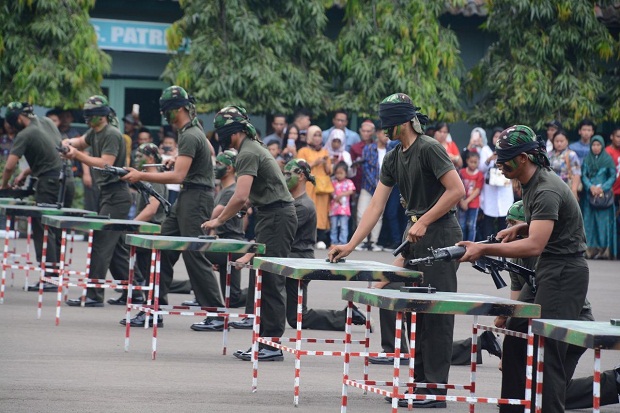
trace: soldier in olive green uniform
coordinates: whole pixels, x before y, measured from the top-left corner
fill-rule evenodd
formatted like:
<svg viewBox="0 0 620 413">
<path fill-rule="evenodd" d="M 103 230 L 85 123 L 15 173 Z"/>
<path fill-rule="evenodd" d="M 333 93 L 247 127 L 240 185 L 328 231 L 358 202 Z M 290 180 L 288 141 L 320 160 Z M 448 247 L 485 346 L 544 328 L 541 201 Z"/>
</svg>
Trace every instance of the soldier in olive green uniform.
<svg viewBox="0 0 620 413">
<path fill-rule="evenodd" d="M 199 225 L 210 217 L 214 206 L 214 187 L 212 158 L 206 137 L 195 113 L 194 101 L 182 87 L 172 86 L 163 91 L 160 101 L 160 110 L 168 122 L 178 130 L 178 153 L 173 170 L 160 173 L 154 172 L 141 172 L 131 168 L 129 173 L 122 178 L 129 182 L 145 181 L 165 184 L 178 183 L 182 184 L 180 194 L 169 215 L 162 224 L 161 235 L 168 236 L 198 237 L 203 234 Z M 183 251 L 183 258 L 196 298 L 201 306 L 222 307 L 223 303 L 217 282 L 212 271 L 212 265 L 203 252 Z M 173 267 L 181 255 L 180 251 L 162 251 L 161 258 L 160 293 L 160 304 L 168 305 L 167 296 L 173 277 Z M 131 321 L 132 326 L 145 325 L 146 313 L 140 312 Z M 153 323 L 152 314 L 149 318 L 149 324 Z M 157 325 L 164 325 L 160 318 Z"/>
<path fill-rule="evenodd" d="M 225 150 L 216 157 L 215 178 L 220 180 L 221 188 L 215 199 L 215 207 L 211 219 L 217 217 L 229 202 L 236 189 L 235 165 L 237 154 L 235 150 Z M 245 240 L 243 228 L 243 220 L 241 214 L 237 214 L 216 229 L 216 234 L 219 238 L 228 239 Z M 232 264 L 231 268 L 230 291 L 230 307 L 239 307 L 245 305 L 246 294 L 241 289 L 241 270 Z M 220 287 L 225 296 L 227 261 L 229 254 L 207 252 L 207 258 L 213 263 L 218 265 L 220 277 Z M 192 325 L 191 329 L 195 331 L 223 331 L 224 321 L 220 318 L 207 317 L 201 322 Z M 232 261 L 240 258 L 243 254 L 232 254 Z"/>
<path fill-rule="evenodd" d="M 528 126 L 516 125 L 502 131 L 496 145 L 497 164 L 508 179 L 518 179 L 522 186 L 526 223 L 498 232 L 497 237 L 503 240 L 501 244 L 476 244 L 468 242 L 459 243 L 468 249 L 461 261 L 474 261 L 482 255 L 487 255 L 520 258 L 540 255 L 536 268 L 536 291 L 534 302 L 541 305 L 541 318 L 577 320 L 585 302 L 589 279 L 589 270 L 584 254 L 586 248 L 583 221 L 579 206 L 569 188 L 550 168 L 544 142 L 538 141 L 534 132 Z M 545 413 L 564 412 L 567 381 L 569 376 L 568 345 L 548 338 L 545 342 L 545 355 L 544 372 L 545 378 L 542 408 Z M 502 398 L 524 398 L 526 360 L 523 340 L 506 337 L 504 344 L 504 353 L 511 356 L 502 360 Z M 511 318 L 508 324 L 508 329 L 526 332 L 528 320 Z M 501 405 L 500 412 L 523 412 L 523 406 Z M 517 239 L 518 234 L 529 238 L 521 240 Z"/>
<path fill-rule="evenodd" d="M 566 393 L 565 409 L 570 410 L 588 408 L 592 407 L 592 376 L 574 379 L 572 378 L 579 360 L 587 348 L 581 346 L 569 345 L 565 362 L 566 377 L 568 382 Z M 613 370 L 601 371 L 601 405 L 617 404 L 620 391 L 620 367 Z M 522 276 L 511 272 L 511 299 L 532 303 L 535 302 L 536 289 L 527 283 Z M 526 221 L 523 201 L 517 201 L 508 211 L 506 219 L 509 227 Z M 581 321 L 594 321 L 591 305 L 587 297 L 578 318 Z M 517 264 L 534 270 L 538 257 L 514 259 Z M 496 317 L 495 326 L 502 328 L 506 328 L 506 318 Z M 514 343 L 508 338 L 508 347 L 514 349 Z M 525 353 L 521 353 L 519 357 L 526 357 Z M 513 357 L 513 354 L 507 354 L 506 357 Z"/>
<path fill-rule="evenodd" d="M 243 207 L 248 199 L 256 211 L 256 242 L 266 244 L 267 256 L 278 257 L 288 257 L 297 226 L 297 219 L 292 197 L 287 188 L 284 177 L 275 159 L 259 140 L 254 127 L 250 122 L 245 109 L 237 106 L 229 106 L 224 108 L 215 116 L 214 123 L 223 150 L 232 145 L 238 152 L 236 161 L 237 179 L 237 187 L 228 204 L 217 218 L 204 223 L 203 228 L 210 230 L 218 227 L 231 218 Z M 260 336 L 281 337 L 285 328 L 284 278 L 270 273 L 263 273 L 262 306 Z M 281 351 L 264 347 L 259 350 L 259 360 L 268 361 L 284 360 Z M 237 353 L 238 357 L 244 360 L 250 360 L 250 353 Z M 250 286 L 254 285 L 251 275 Z"/>
<path fill-rule="evenodd" d="M 427 256 L 429 247 L 445 247 L 453 245 L 462 239 L 462 233 L 455 215 L 455 205 L 465 194 L 464 187 L 445 150 L 435 139 L 424 135 L 422 125 L 429 119 L 413 105 L 410 97 L 401 92 L 385 98 L 380 104 L 379 115 L 386 134 L 392 140 L 396 139 L 401 142 L 385 156 L 380 175 L 380 181 L 360 224 L 347 245 L 333 247 L 329 254 L 332 261 L 348 255 L 369 234 L 381 215 L 393 186 L 397 184 L 407 204 L 407 215 L 411 218 L 403 238 L 411 242 L 409 250 L 404 252 L 406 260 Z M 445 315 L 418 314 L 415 368 L 415 382 L 447 383 L 452 351 L 454 317 Z M 431 285 L 439 291 L 455 292 L 457 288 L 456 273 L 458 262 L 436 262 L 431 266 L 418 269 L 424 272 L 424 285 Z M 381 310 L 382 347 L 393 353 L 394 343 L 395 313 Z M 445 407 L 447 403 L 433 400 L 413 400 L 413 407 L 432 408 Z M 447 394 L 445 389 L 420 389 L 415 390 L 419 394 Z M 386 288 L 398 288 L 398 284 L 390 284 Z M 398 403 L 407 405 L 406 401 L 402 400 Z"/>
<path fill-rule="evenodd" d="M 136 209 L 137 214 L 134 220 L 139 221 L 143 221 L 161 225 L 165 218 L 165 213 L 163 205 L 153 196 L 149 197 L 149 204 L 146 203 L 143 196 L 138 195 Z M 143 248 L 137 248 L 136 252 L 134 272 L 134 277 L 137 285 L 146 285 L 150 274 L 151 255 L 151 251 Z M 146 143 L 139 146 L 136 150 L 135 157 L 138 169 L 142 170 L 144 164 L 159 164 L 163 161 L 157 145 L 150 143 Z M 126 305 L 127 290 L 125 290 L 120 297 L 110 299 L 106 302 L 113 305 Z M 153 183 L 152 188 L 166 199 L 168 195 L 166 185 L 158 183 Z M 141 291 L 134 291 L 132 297 L 132 302 L 136 304 L 144 302 L 144 297 Z M 157 173 L 158 169 L 154 166 L 149 166 L 144 171 Z"/>
<path fill-rule="evenodd" d="M 86 122 L 90 127 L 84 136 L 68 139 L 63 142 L 68 151 L 64 156 L 69 159 L 76 160 L 92 167 L 102 167 L 109 165 L 121 168 L 125 166 L 126 158 L 126 148 L 121 132 L 112 122 L 116 122 L 115 115 L 104 96 L 95 95 L 89 98 L 84 106 L 84 114 Z M 124 241 L 125 231 L 95 231 L 93 238 L 90 278 L 97 279 L 105 279 L 108 269 L 115 280 L 127 280 L 129 267 L 129 251 Z M 99 207 L 98 213 L 116 219 L 127 219 L 131 202 L 131 197 L 127 183 L 120 180 L 118 176 L 93 171 L 93 177 L 100 190 Z M 85 306 L 90 307 L 103 307 L 104 290 L 100 288 L 88 288 Z M 69 306 L 79 306 L 81 302 L 80 298 L 66 301 Z M 81 151 L 90 147 L 91 154 Z"/>
<path fill-rule="evenodd" d="M 2 179 L 2 189 L 8 188 L 9 180 L 16 168 L 20 157 L 25 156 L 30 168 L 30 174 L 37 179 L 35 189 L 35 203 L 54 204 L 58 203 L 61 186 L 59 179 L 63 165 L 56 147 L 61 144 L 61 134 L 51 120 L 34 115 L 32 106 L 26 103 L 12 102 L 7 107 L 5 116 L 8 123 L 18 131 L 5 166 Z M 59 261 L 60 249 L 60 231 L 50 231 L 47 249 L 46 266 L 50 267 Z M 32 224 L 32 228 L 36 257 L 40 263 L 42 258 L 43 226 L 39 218 L 34 218 Z M 66 186 L 63 206 L 70 207 L 74 196 L 74 183 L 72 173 L 68 169 L 67 174 Z M 21 173 L 17 180 L 25 179 L 27 171 Z M 38 290 L 38 284 L 28 288 Z"/>
</svg>

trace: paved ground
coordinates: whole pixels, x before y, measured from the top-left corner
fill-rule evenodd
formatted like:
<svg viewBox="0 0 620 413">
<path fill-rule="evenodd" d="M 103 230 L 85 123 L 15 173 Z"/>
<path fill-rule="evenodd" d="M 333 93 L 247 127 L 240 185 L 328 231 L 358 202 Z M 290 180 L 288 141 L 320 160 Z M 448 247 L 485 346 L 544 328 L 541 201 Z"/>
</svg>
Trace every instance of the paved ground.
<svg viewBox="0 0 620 413">
<path fill-rule="evenodd" d="M 167 316 L 159 335 L 157 361 L 150 360 L 150 330 L 133 329 L 130 352 L 124 352 L 124 329 L 117 323 L 124 315 L 123 308 L 107 305 L 103 308 L 62 308 L 61 326 L 54 326 L 55 294 L 45 293 L 42 319 L 36 319 L 37 293 L 21 291 L 25 274 L 17 271 L 13 287 L 7 286 L 5 303 L 0 306 L 0 413 L 69 412 L 284 412 L 293 410 L 294 358 L 287 354 L 284 362 L 261 363 L 259 373 L 259 391 L 251 394 L 251 364 L 221 354 L 221 334 L 193 332 L 188 326 L 198 318 Z M 330 357 L 302 357 L 302 367 L 300 405 L 295 412 L 338 412 L 340 404 L 342 360 Z M 602 320 L 620 316 L 620 274 L 618 262 L 590 261 L 591 279 L 589 296 L 597 319 Z M 459 291 L 508 296 L 507 289 L 497 291 L 488 277 L 475 271 L 468 265 L 462 265 L 459 271 Z M 315 282 L 311 284 L 309 304 L 317 308 L 341 308 L 340 290 L 344 282 Z M 498 360 L 485 353 L 478 374 L 478 395 L 498 397 L 500 378 Z M 360 390 L 351 389 L 349 395 L 349 412 L 389 412 L 389 405 L 375 394 L 363 395 Z M 251 331 L 231 330 L 229 352 L 250 347 Z M 392 257 L 389 253 L 354 252 L 351 258 L 391 263 Z M 620 363 L 620 353 L 603 352 L 602 369 L 608 369 Z M 582 357 L 576 376 L 591 374 L 592 351 Z M 469 333 L 466 317 L 458 317 L 454 338 L 465 338 Z M 465 383 L 468 368 L 459 366 L 451 369 L 451 381 Z M 386 380 L 391 372 L 387 366 L 371 366 L 371 377 Z M 464 412 L 469 410 L 466 404 L 449 403 L 446 412 Z M 307 337 L 342 337 L 341 333 L 308 332 Z M 371 337 L 372 351 L 380 351 L 378 330 Z M 496 405 L 476 406 L 477 412 L 496 412 Z M 181 261 L 177 266 L 177 279 L 188 278 Z M 171 302 L 177 304 L 191 296 L 186 295 L 171 295 Z M 77 243 L 78 259 L 85 256 L 85 243 Z M 602 408 L 602 412 L 620 412 L 620 405 Z M 359 377 L 360 368 L 352 369 L 352 377 Z M 354 333 L 360 337 L 363 331 L 357 326 Z M 318 251 L 317 258 L 326 256 L 325 251 Z M 107 298 L 116 295 L 107 291 Z"/>
</svg>

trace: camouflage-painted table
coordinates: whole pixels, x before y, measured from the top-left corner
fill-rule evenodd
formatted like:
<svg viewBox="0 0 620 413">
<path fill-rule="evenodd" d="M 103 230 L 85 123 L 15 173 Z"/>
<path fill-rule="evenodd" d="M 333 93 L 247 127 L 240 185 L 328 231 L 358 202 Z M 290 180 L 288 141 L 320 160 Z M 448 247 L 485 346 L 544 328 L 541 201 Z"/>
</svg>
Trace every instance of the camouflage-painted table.
<svg viewBox="0 0 620 413">
<path fill-rule="evenodd" d="M 117 231 L 156 234 L 160 232 L 160 225 L 142 221 L 88 217 L 56 216 L 45 216 L 41 219 L 45 229 L 44 234 L 43 255 L 38 304 L 38 319 L 41 315 L 44 282 L 51 283 L 58 286 L 56 313 L 56 326 L 60 320 L 61 305 L 63 298 L 63 289 L 66 297 L 66 290 L 70 287 L 76 286 L 82 288 L 82 306 L 84 306 L 86 292 L 86 288 L 99 288 L 128 289 L 131 293 L 132 289 L 143 289 L 143 286 L 133 286 L 128 282 L 121 281 L 89 278 L 90 264 L 94 231 Z M 66 268 L 68 264 L 66 257 L 67 234 L 75 231 L 88 232 L 87 254 L 86 267 L 85 271 L 73 271 Z M 56 273 L 59 277 L 48 277 L 45 271 L 47 238 L 50 227 L 60 229 L 62 233 L 61 243 L 60 260 L 58 268 L 47 272 Z M 69 278 L 73 275 L 83 276 L 86 278 Z M 130 270 L 134 269 L 130 262 Z"/>
<path fill-rule="evenodd" d="M 610 322 L 604 322 L 569 320 L 541 319 L 533 321 L 532 328 L 534 334 L 539 336 L 539 348 L 537 365 L 538 377 L 541 388 L 543 383 L 544 344 L 547 337 L 556 340 L 577 346 L 588 348 L 594 350 L 593 400 L 593 412 L 600 412 L 600 394 L 601 390 L 600 377 L 601 373 L 600 356 L 601 350 L 620 350 L 620 326 L 610 324 Z"/>
<path fill-rule="evenodd" d="M 36 271 L 41 268 L 30 260 L 30 251 L 32 231 L 32 218 L 41 218 L 42 216 L 53 215 L 82 216 L 94 213 L 83 209 L 66 208 L 42 207 L 34 205 L 31 201 L 24 201 L 4 198 L 5 201 L 0 203 L 0 216 L 6 216 L 5 223 L 5 235 L 2 268 L 2 277 L 0 285 L 0 304 L 3 304 L 5 289 L 6 271 L 9 267 L 12 270 L 25 270 L 26 274 L 24 287 L 27 291 L 29 280 L 29 271 Z M 25 217 L 27 221 L 27 229 L 26 233 L 27 239 L 26 249 L 25 253 L 15 254 L 10 254 L 10 231 L 12 224 L 12 219 L 16 222 L 19 217 Z M 24 263 L 19 262 L 20 258 L 26 259 Z"/>
<path fill-rule="evenodd" d="M 509 404 L 524 406 L 527 413 L 531 411 L 532 358 L 534 349 L 531 325 L 532 319 L 540 316 L 540 306 L 488 295 L 440 292 L 434 293 L 413 293 L 394 290 L 359 288 L 342 288 L 342 298 L 348 302 L 348 314 L 345 335 L 345 352 L 341 412 L 346 413 L 348 385 L 392 398 L 392 413 L 398 412 L 398 399 L 417 400 L 430 400 L 463 402 L 470 403 L 470 412 L 474 412 L 474 403 Z M 526 393 L 524 399 L 501 399 L 476 396 L 476 346 L 478 334 L 478 316 L 509 316 L 529 319 L 526 380 Z M 472 328 L 472 347 L 470 363 L 470 384 L 414 383 L 414 374 L 416 318 L 417 313 L 461 315 L 469 315 L 474 317 Z M 350 347 L 351 339 L 351 314 L 353 302 L 369 305 L 397 312 L 395 340 L 394 368 L 392 381 L 354 380 L 349 378 Z M 411 313 L 410 351 L 409 356 L 409 376 L 406 384 L 408 394 L 399 392 L 402 323 L 405 313 Z M 413 393 L 416 388 L 428 388 L 469 390 L 469 396 L 426 395 Z M 535 406 L 539 411 L 541 397 L 537 392 Z M 390 392 L 380 387 L 391 387 Z"/>
<path fill-rule="evenodd" d="M 129 290 L 127 302 L 125 343 L 125 351 L 129 350 L 130 324 L 130 312 L 132 308 L 152 314 L 155 319 L 158 315 L 180 315 L 210 317 L 224 317 L 223 342 L 222 355 L 226 355 L 226 350 L 229 318 L 254 318 L 253 314 L 230 313 L 230 285 L 232 254 L 242 254 L 249 253 L 264 254 L 266 249 L 265 245 L 247 241 L 227 239 L 207 239 L 188 237 L 137 235 L 126 235 L 126 242 L 131 248 L 130 254 L 131 260 L 129 283 L 133 283 L 133 264 L 135 260 L 136 248 L 142 248 L 151 250 L 151 280 L 155 280 L 146 305 L 138 304 L 131 304 L 131 290 Z M 186 306 L 159 306 L 160 267 L 160 255 L 162 250 L 187 251 L 197 251 L 227 254 L 227 269 L 225 295 L 225 307 L 201 307 L 197 309 Z M 152 360 L 156 359 L 157 323 L 153 323 L 152 354 Z M 148 323 L 145 323 L 145 328 L 148 328 Z"/>
<path fill-rule="evenodd" d="M 35 205 L 34 201 L 14 198 L 0 198 L 0 205 Z"/>
<path fill-rule="evenodd" d="M 311 259 L 262 257 L 253 259 L 253 265 L 257 272 L 256 282 L 257 286 L 262 285 L 262 271 L 298 280 L 298 296 L 296 334 L 295 338 L 259 337 L 260 317 L 260 292 L 258 287 L 256 297 L 259 304 L 255 306 L 254 330 L 252 351 L 253 373 L 252 388 L 255 392 L 257 388 L 258 366 L 258 344 L 262 343 L 295 354 L 294 406 L 299 404 L 299 384 L 301 364 L 300 356 L 332 356 L 341 357 L 345 355 L 343 351 L 310 351 L 301 349 L 301 342 L 337 344 L 345 341 L 341 339 L 326 339 L 302 338 L 303 296 L 302 281 L 307 280 L 338 281 L 395 281 L 416 283 L 422 281 L 422 273 L 420 272 L 378 262 L 349 260 L 338 263 L 327 262 L 323 259 Z M 364 344 L 366 352 L 362 354 L 378 355 L 382 353 L 368 353 L 370 336 L 370 306 L 366 306 L 366 314 L 365 339 L 353 341 L 357 344 Z M 365 358 L 364 377 L 368 376 L 368 359 Z M 295 348 L 281 344 L 282 342 L 295 342 Z M 351 315 L 350 311 L 346 320 L 350 323 Z"/>
</svg>

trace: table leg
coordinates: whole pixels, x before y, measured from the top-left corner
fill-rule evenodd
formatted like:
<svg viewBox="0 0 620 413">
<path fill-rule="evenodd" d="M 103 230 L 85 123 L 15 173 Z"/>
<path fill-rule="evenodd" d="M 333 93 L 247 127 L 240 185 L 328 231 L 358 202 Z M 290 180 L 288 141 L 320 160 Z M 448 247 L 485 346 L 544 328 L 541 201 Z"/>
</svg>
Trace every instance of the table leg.
<svg viewBox="0 0 620 413">
<path fill-rule="evenodd" d="M 600 413 L 600 396 L 601 386 L 600 382 L 601 378 L 601 364 L 600 360 L 601 350 L 598 348 L 594 348 L 594 365 L 593 388 L 593 413 Z"/>
<path fill-rule="evenodd" d="M 413 311 L 410 315 L 411 319 L 410 343 L 409 362 L 409 369 L 408 384 L 413 384 L 415 375 L 415 365 L 416 343 L 416 331 L 417 313 Z M 414 389 L 413 386 L 408 386 L 409 391 L 413 393 Z"/>
<path fill-rule="evenodd" d="M 398 413 L 398 403 L 399 397 L 397 396 L 399 392 L 400 359 L 401 355 L 401 343 L 402 325 L 403 313 L 399 311 L 396 315 L 395 344 L 395 348 L 393 370 L 392 397 L 392 413 Z M 411 408 L 411 401 L 409 401 L 409 408 Z"/>
<path fill-rule="evenodd" d="M 56 325 L 59 325 L 60 319 L 61 308 L 62 298 L 64 283 L 65 261 L 66 247 L 66 241 L 67 233 L 66 229 L 62 229 L 60 259 L 58 271 L 58 291 L 57 296 L 56 319 Z M 40 284 L 40 292 L 42 289 L 42 284 Z M 47 225 L 46 227 L 46 234 L 47 232 Z"/>
<path fill-rule="evenodd" d="M 153 312 L 152 314 L 153 318 L 153 327 L 152 350 L 152 360 L 156 360 L 156 355 L 157 333 L 158 327 L 157 327 L 159 316 L 158 312 L 159 310 L 159 301 L 160 279 L 160 269 L 161 251 L 158 250 L 156 254 L 155 279 L 155 286 Z M 145 321 L 145 329 L 147 329 L 149 324 L 149 316 L 150 315 L 146 314 Z"/>
<path fill-rule="evenodd" d="M 478 329 L 478 316 L 474 316 L 472 327 L 472 340 L 470 360 L 470 397 L 475 397 L 476 385 L 477 359 L 478 345 L 477 347 Z M 474 403 L 470 403 L 470 413 L 474 413 L 475 406 Z"/>
<path fill-rule="evenodd" d="M 301 348 L 303 313 L 303 281 L 298 279 L 298 292 L 297 309 L 296 332 L 295 355 L 295 368 L 294 391 L 294 406 L 298 406 L 299 402 L 300 371 L 301 363 L 301 357 L 300 352 Z"/>
<path fill-rule="evenodd" d="M 342 390 L 341 413 L 346 413 L 347 408 L 348 396 L 348 384 L 345 382 L 349 379 L 350 363 L 351 339 L 351 335 L 352 313 L 353 303 L 349 300 L 347 307 L 347 311 L 345 329 L 344 363 L 343 372 L 343 385 Z"/>
<path fill-rule="evenodd" d="M 230 297 L 232 262 L 232 253 L 227 253 L 226 274 L 226 282 L 225 289 L 224 304 L 226 309 L 226 313 L 229 314 L 230 312 Z M 223 334 L 223 342 L 222 355 L 226 355 L 227 349 L 228 327 L 229 319 L 228 315 L 224 317 Z"/>
<path fill-rule="evenodd" d="M 261 302 L 262 280 L 262 270 L 256 270 L 255 300 L 254 306 L 255 310 L 255 313 L 253 329 L 252 340 L 251 359 L 253 366 L 252 392 L 257 392 L 258 370 L 258 352 L 259 344 L 257 340 L 259 336 L 261 318 Z"/>
<path fill-rule="evenodd" d="M 44 228 L 42 250 L 42 258 L 40 275 L 39 280 L 38 302 L 37 307 L 37 319 L 41 319 L 42 310 L 43 290 L 44 282 L 44 278 L 46 278 L 46 271 L 45 273 L 46 264 L 47 246 L 49 230 L 49 226 L 45 225 Z M 25 283 L 28 285 L 28 282 Z"/>
<path fill-rule="evenodd" d="M 3 251 L 2 274 L 0 284 L 0 304 L 4 303 L 5 286 L 6 278 L 6 271 L 8 264 L 9 247 L 9 243 L 11 220 L 11 216 L 7 214 L 6 218 L 4 247 Z"/>
<path fill-rule="evenodd" d="M 545 339 L 543 336 L 539 336 L 537 353 L 536 374 L 535 404 L 534 408 L 536 413 L 542 413 L 542 400 L 543 380 L 544 358 L 544 351 Z M 531 412 L 531 374 L 528 379 L 527 376 L 528 368 L 531 373 L 531 365 L 533 361 L 534 336 L 532 332 L 531 320 L 530 318 L 528 329 L 528 351 L 527 355 L 528 365 L 526 369 L 526 399 L 530 403 L 526 405 L 525 413 Z M 528 381 L 530 387 L 528 390 Z"/>
<path fill-rule="evenodd" d="M 31 262 L 31 245 L 32 223 L 32 217 L 28 217 L 27 220 L 27 234 L 26 257 L 26 262 Z M 27 287 L 29 283 L 29 277 L 30 271 L 29 266 L 28 264 L 26 268 L 25 281 L 25 290 L 27 290 Z"/>
<path fill-rule="evenodd" d="M 88 242 L 87 245 L 86 268 L 85 280 L 87 283 L 90 279 L 90 270 L 92 251 L 94 232 L 93 230 L 89 230 Z M 84 307 L 86 298 L 87 290 L 85 286 L 82 291 L 81 302 L 81 306 Z"/>
<path fill-rule="evenodd" d="M 128 291 L 127 293 L 125 325 L 126 329 L 125 344 L 125 351 L 128 352 L 129 351 L 130 329 L 130 319 L 132 300 L 132 289 L 134 278 L 134 271 L 136 251 L 136 247 L 132 245 L 130 249 L 129 271 L 128 280 Z"/>
</svg>

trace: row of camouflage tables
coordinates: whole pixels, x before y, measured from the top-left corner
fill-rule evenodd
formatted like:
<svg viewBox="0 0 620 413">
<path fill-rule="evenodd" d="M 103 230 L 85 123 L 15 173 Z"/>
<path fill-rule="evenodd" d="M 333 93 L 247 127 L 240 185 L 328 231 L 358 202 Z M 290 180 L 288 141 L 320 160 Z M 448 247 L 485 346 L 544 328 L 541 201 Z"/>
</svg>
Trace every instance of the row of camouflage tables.
<svg viewBox="0 0 620 413">
<path fill-rule="evenodd" d="M 226 354 L 226 347 L 229 319 L 247 317 L 254 319 L 251 356 L 252 366 L 252 392 L 258 389 L 258 350 L 261 343 L 295 355 L 294 406 L 299 403 L 301 367 L 301 356 L 328 356 L 344 358 L 341 411 L 346 412 L 349 387 L 353 387 L 392 398 L 392 412 L 397 412 L 399 399 L 416 400 L 442 400 L 468 403 L 472 412 L 476 403 L 509 404 L 524 405 L 526 412 L 541 410 L 543 375 L 544 347 L 534 348 L 534 335 L 539 335 L 542 344 L 546 337 L 595 350 L 593 399 L 594 411 L 598 411 L 600 404 L 600 351 L 604 349 L 620 350 L 620 327 L 609 323 L 554 320 L 540 320 L 540 306 L 482 294 L 401 292 L 396 290 L 346 287 L 342 289 L 342 298 L 348 302 L 345 337 L 330 339 L 302 337 L 303 292 L 302 281 L 307 280 L 330 281 L 402 281 L 414 283 L 423 281 L 423 273 L 377 262 L 348 260 L 344 262 L 332 263 L 317 259 L 270 258 L 261 255 L 268 253 L 264 244 L 234 240 L 159 236 L 160 226 L 140 221 L 111 219 L 94 216 L 92 211 L 67 208 L 42 207 L 11 199 L 0 199 L 0 215 L 6 216 L 0 303 L 4 300 L 7 271 L 22 270 L 41 274 L 37 316 L 41 315 L 44 281 L 58 286 L 56 305 L 56 324 L 60 323 L 60 309 L 69 287 L 81 287 L 85 298 L 86 288 L 102 288 L 127 289 L 125 351 L 129 349 L 130 327 L 130 311 L 135 310 L 143 311 L 156 317 L 160 315 L 180 315 L 224 318 L 222 354 Z M 414 383 L 415 335 L 416 313 L 467 315 L 472 317 L 472 341 L 469 384 Z M 225 307 L 159 306 L 160 253 L 165 250 L 188 251 L 206 251 L 228 255 Z M 488 330 L 519 336 L 527 340 L 526 394 L 523 400 L 476 396 L 476 345 L 479 330 Z M 263 271 L 298 280 L 297 326 L 294 337 L 260 337 L 262 276 Z M 128 282 L 88 279 L 93 231 L 122 231 L 127 233 L 126 242 L 130 247 L 130 270 Z M 254 315 L 232 312 L 229 306 L 231 255 L 248 252 L 257 254 L 252 263 L 256 275 Z M 395 353 L 370 353 L 370 312 L 373 307 L 397 312 L 396 324 Z M 478 316 L 511 316 L 529 319 L 528 333 L 524 334 L 481 325 Z M 133 286 L 135 255 L 138 248 L 151 250 L 151 270 L 148 286 Z M 31 218 L 41 218 L 45 228 L 43 251 L 44 257 L 40 266 L 30 259 Z M 59 228 L 62 233 L 60 261 L 58 267 L 44 269 L 48 228 Z M 393 376 L 388 380 L 370 380 L 367 357 L 394 357 Z M 88 233 L 86 269 L 82 270 L 73 269 L 72 256 L 73 237 L 76 231 Z M 364 340 L 352 340 L 352 303 L 366 305 L 366 321 Z M 9 245 L 14 221 L 21 218 L 28 221 L 26 251 L 18 251 Z M 451 396 L 414 394 L 415 389 L 425 387 L 469 391 L 467 396 Z M 405 313 L 411 313 L 410 354 L 402 355 L 400 349 Z M 302 349 L 302 343 L 341 344 L 341 351 Z M 363 360 L 363 377 L 357 380 L 350 377 L 350 364 L 354 357 Z M 401 356 L 409 357 L 408 378 L 404 384 L 399 381 Z M 147 304 L 131 304 L 133 290 L 143 290 L 148 293 Z M 532 395 L 533 356 L 537 350 L 536 393 Z M 156 359 L 157 323 L 153 323 L 152 359 Z M 362 346 L 362 351 L 353 351 L 353 344 Z"/>
</svg>

